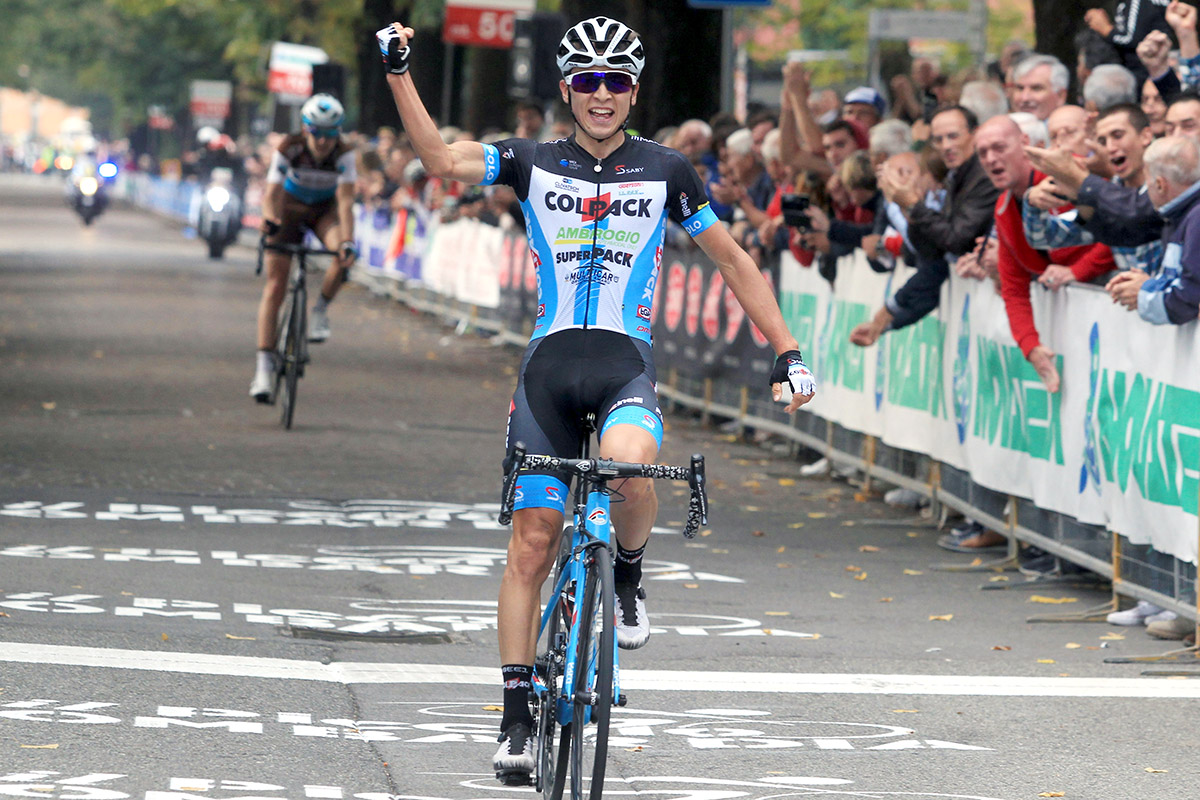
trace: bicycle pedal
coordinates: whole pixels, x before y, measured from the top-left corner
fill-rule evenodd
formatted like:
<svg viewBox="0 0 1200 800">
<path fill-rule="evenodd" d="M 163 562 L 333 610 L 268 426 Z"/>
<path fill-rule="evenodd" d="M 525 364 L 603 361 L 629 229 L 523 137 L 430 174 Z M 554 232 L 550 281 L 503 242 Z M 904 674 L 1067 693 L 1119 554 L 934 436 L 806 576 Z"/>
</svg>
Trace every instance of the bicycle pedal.
<svg viewBox="0 0 1200 800">
<path fill-rule="evenodd" d="M 520 770 L 501 770 L 496 772 L 496 779 L 506 786 L 517 787 L 533 785 L 533 781 L 532 774 L 526 771 Z"/>
</svg>

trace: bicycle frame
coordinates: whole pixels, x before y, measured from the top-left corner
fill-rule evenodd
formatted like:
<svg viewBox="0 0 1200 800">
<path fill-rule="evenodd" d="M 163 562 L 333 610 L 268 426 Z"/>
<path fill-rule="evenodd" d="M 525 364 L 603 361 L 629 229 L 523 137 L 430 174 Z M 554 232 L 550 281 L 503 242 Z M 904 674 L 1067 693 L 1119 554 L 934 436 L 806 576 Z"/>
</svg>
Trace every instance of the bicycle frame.
<svg viewBox="0 0 1200 800">
<path fill-rule="evenodd" d="M 552 615 L 557 612 L 557 599 L 574 581 L 574 607 L 583 608 L 585 587 L 584 564 L 590 550 L 596 547 L 611 547 L 610 503 L 604 479 L 579 478 L 576 486 L 570 554 L 542 615 L 538 636 L 539 641 L 545 633 Z M 580 667 L 576 657 L 580 635 L 580 627 L 576 619 L 570 627 L 566 650 L 562 684 L 563 690 L 555 700 L 558 725 L 565 725 L 571 721 L 571 699 L 566 692 L 575 685 L 577 671 Z M 614 705 L 622 705 L 619 681 L 619 651 L 613 643 L 613 687 L 612 694 Z M 588 671 L 589 686 L 595 674 L 596 666 L 594 659 L 591 663 L 581 666 Z M 535 687 L 535 691 L 549 691 L 548 687 Z M 587 458 L 586 446 L 582 458 Z M 589 710 L 587 721 L 592 721 Z"/>
</svg>

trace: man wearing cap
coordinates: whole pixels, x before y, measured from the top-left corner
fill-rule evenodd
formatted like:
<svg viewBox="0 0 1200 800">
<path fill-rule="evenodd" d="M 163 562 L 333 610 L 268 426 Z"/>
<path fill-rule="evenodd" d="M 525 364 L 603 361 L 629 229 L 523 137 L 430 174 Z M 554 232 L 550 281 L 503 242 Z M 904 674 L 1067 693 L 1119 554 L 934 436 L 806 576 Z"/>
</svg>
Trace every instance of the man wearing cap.
<svg viewBox="0 0 1200 800">
<path fill-rule="evenodd" d="M 843 100 L 842 113 L 842 118 L 852 120 L 858 123 L 868 130 L 882 120 L 887 110 L 887 105 L 880 93 L 871 87 L 859 86 L 847 93 Z"/>
</svg>

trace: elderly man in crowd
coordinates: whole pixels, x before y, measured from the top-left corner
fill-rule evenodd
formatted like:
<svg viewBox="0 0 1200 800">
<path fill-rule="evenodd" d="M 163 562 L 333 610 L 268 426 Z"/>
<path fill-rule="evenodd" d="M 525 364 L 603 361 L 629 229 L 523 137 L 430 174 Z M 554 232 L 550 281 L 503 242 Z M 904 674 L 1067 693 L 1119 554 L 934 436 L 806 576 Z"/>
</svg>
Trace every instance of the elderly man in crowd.
<svg viewBox="0 0 1200 800">
<path fill-rule="evenodd" d="M 1055 57 L 1043 54 L 1032 54 L 1021 60 L 1012 68 L 1013 80 L 1012 110 L 1031 113 L 1044 122 L 1053 110 L 1066 103 L 1070 74 L 1066 66 Z"/>
<path fill-rule="evenodd" d="M 895 171 L 885 169 L 880 181 L 885 194 L 897 205 L 908 220 L 907 235 L 917 253 L 917 272 L 878 310 L 870 321 L 859 325 L 851 332 L 850 341 L 859 346 L 873 345 L 882 333 L 914 323 L 938 305 L 941 285 L 949 275 L 948 258 L 956 258 L 972 250 L 978 238 L 986 235 L 992 226 L 995 205 L 999 192 L 985 173 L 974 150 L 975 115 L 965 107 L 955 106 L 940 110 L 931 120 L 932 144 L 948 170 L 945 184 L 947 191 L 945 202 L 939 211 L 923 203 L 925 187 L 912 180 L 898 180 Z"/>
<path fill-rule="evenodd" d="M 999 243 L 999 268 L 1002 294 L 1014 339 L 1050 392 L 1058 392 L 1060 381 L 1054 353 L 1041 342 L 1034 323 L 1029 287 L 1034 279 L 1049 273 L 1045 285 L 1056 290 L 1069 279 L 1089 281 L 1104 275 L 1115 268 L 1110 249 L 1103 245 L 1063 248 L 1045 252 L 1034 249 L 1024 237 L 1020 199 L 1029 187 L 1041 181 L 1045 176 L 1034 169 L 1025 150 L 1025 140 L 1019 127 L 1010 119 L 997 118 L 982 125 L 976 134 L 976 151 L 982 165 L 995 187 L 1002 192 L 995 206 L 995 225 Z"/>
<path fill-rule="evenodd" d="M 1123 66 L 1112 64 L 1103 64 L 1095 68 L 1083 87 L 1083 95 L 1086 109 L 1090 114 L 1094 114 L 1114 105 L 1136 102 L 1138 98 L 1137 93 L 1138 82 L 1134 74 Z"/>
<path fill-rule="evenodd" d="M 1147 192 L 1153 204 L 1165 221 L 1163 232 L 1165 253 L 1160 274 L 1153 278 L 1139 271 L 1124 272 L 1112 279 L 1106 287 L 1114 301 L 1130 309 L 1136 309 L 1143 320 L 1155 324 L 1183 324 L 1196 319 L 1200 310 L 1200 145 L 1191 137 L 1174 136 L 1155 141 L 1145 152 Z"/>
</svg>

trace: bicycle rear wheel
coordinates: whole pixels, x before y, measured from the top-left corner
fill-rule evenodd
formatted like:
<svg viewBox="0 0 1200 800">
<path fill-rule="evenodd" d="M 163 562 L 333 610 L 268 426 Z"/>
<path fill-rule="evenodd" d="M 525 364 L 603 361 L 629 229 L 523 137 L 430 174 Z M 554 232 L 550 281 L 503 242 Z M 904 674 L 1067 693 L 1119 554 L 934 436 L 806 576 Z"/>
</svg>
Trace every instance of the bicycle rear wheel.
<svg viewBox="0 0 1200 800">
<path fill-rule="evenodd" d="M 302 365 L 305 330 L 305 316 L 306 312 L 304 293 L 296 290 L 292 295 L 292 303 L 286 335 L 283 363 L 284 388 L 281 421 L 285 429 L 291 429 L 297 397 L 298 381 Z"/>
<path fill-rule="evenodd" d="M 594 547 L 585 566 L 585 588 L 582 607 L 578 609 L 579 634 L 570 741 L 571 800 L 599 800 L 602 796 L 608 745 L 610 716 L 613 702 L 614 638 L 615 607 L 611 555 L 607 547 Z"/>
</svg>

